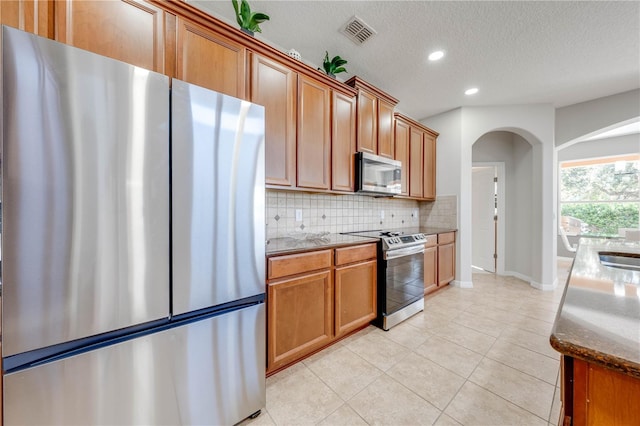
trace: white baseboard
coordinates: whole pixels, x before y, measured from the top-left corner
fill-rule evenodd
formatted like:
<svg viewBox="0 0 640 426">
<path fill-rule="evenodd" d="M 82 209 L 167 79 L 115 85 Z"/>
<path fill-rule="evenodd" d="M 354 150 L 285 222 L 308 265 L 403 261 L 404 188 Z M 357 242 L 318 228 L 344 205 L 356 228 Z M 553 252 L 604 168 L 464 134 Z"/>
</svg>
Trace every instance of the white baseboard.
<svg viewBox="0 0 640 426">
<path fill-rule="evenodd" d="M 512 271 L 504 271 L 504 275 L 507 276 L 512 276 L 516 278 L 520 279 L 527 282 L 531 284 L 532 281 L 530 277 L 520 273 Z"/>
<path fill-rule="evenodd" d="M 530 283 L 531 286 L 537 289 L 544 291 L 551 291 L 556 289 L 557 288 L 558 282 L 557 277 L 552 284 L 545 284 L 539 283 L 532 281 Z"/>
<path fill-rule="evenodd" d="M 450 284 L 455 287 L 462 288 L 473 288 L 473 282 L 471 281 L 463 281 L 455 280 L 450 283 Z"/>
</svg>

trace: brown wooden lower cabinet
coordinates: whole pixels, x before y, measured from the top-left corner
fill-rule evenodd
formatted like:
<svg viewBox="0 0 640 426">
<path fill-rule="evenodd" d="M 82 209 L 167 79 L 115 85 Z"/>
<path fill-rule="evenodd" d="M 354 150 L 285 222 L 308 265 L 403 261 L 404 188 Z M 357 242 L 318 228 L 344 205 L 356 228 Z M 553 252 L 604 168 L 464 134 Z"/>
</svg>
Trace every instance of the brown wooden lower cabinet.
<svg viewBox="0 0 640 426">
<path fill-rule="evenodd" d="M 267 291 L 267 375 L 277 371 L 297 361 L 366 325 L 376 317 L 376 275 L 377 271 L 376 244 L 362 244 L 354 246 L 272 257 L 267 259 L 268 274 Z"/>
<path fill-rule="evenodd" d="M 424 263 L 424 293 L 425 295 L 438 289 L 438 258 L 437 235 L 429 235 L 425 244 Z"/>
<path fill-rule="evenodd" d="M 563 406 L 558 424 L 581 426 L 586 425 L 619 425 L 623 426 L 640 424 L 640 405 L 637 400 L 640 395 L 640 378 L 621 373 L 598 365 L 564 355 L 562 361 L 561 397 Z"/>
<path fill-rule="evenodd" d="M 376 317 L 376 260 L 335 268 L 335 331 L 336 337 L 340 337 L 368 323 Z"/>
<path fill-rule="evenodd" d="M 449 232 L 447 233 L 438 234 L 438 286 L 443 286 L 448 284 L 455 279 L 455 232 Z"/>
<path fill-rule="evenodd" d="M 455 279 L 455 232 L 448 232 L 435 235 L 428 235 L 425 245 L 424 262 L 424 293 L 425 295 L 445 286 Z"/>
<path fill-rule="evenodd" d="M 269 369 L 275 369 L 290 363 L 303 356 L 329 343 L 333 337 L 332 327 L 333 323 L 332 306 L 332 270 L 323 271 L 285 280 L 270 284 L 267 291 L 268 305 L 268 325 L 267 360 Z"/>
</svg>

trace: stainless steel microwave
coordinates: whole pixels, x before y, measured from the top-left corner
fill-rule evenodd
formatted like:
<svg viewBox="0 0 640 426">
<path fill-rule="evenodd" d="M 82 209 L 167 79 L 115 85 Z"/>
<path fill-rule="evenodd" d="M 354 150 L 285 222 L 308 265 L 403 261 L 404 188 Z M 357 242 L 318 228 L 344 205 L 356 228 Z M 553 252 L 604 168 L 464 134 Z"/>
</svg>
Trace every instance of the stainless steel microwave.
<svg viewBox="0 0 640 426">
<path fill-rule="evenodd" d="M 401 185 L 402 163 L 399 161 L 367 153 L 359 152 L 355 154 L 355 163 L 356 177 L 355 181 L 356 187 L 356 192 L 378 195 L 397 195 L 401 193 Z"/>
</svg>

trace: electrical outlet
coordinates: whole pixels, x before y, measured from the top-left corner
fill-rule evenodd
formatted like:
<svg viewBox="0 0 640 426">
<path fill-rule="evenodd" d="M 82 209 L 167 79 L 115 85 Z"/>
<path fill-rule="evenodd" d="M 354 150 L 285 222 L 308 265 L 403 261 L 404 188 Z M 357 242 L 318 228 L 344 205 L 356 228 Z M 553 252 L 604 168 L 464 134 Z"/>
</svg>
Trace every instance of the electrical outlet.
<svg viewBox="0 0 640 426">
<path fill-rule="evenodd" d="M 302 209 L 296 209 L 295 212 L 295 218 L 296 222 L 301 222 L 303 220 Z"/>
<path fill-rule="evenodd" d="M 419 214 L 419 210 L 418 209 L 414 209 L 413 212 L 412 217 L 414 218 L 418 218 Z"/>
<path fill-rule="evenodd" d="M 384 210 L 380 210 L 380 219 L 384 219 L 385 215 L 385 214 Z"/>
</svg>

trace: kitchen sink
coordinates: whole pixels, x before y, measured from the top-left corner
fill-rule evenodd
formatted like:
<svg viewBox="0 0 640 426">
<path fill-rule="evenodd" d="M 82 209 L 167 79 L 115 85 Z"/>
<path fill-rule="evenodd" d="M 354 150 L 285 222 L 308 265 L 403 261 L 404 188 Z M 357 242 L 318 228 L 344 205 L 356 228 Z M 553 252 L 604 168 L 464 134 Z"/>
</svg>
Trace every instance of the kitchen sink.
<svg viewBox="0 0 640 426">
<path fill-rule="evenodd" d="M 598 252 L 600 260 L 602 265 L 617 268 L 630 270 L 635 271 L 640 271 L 640 254 L 636 253 L 605 252 Z"/>
</svg>

